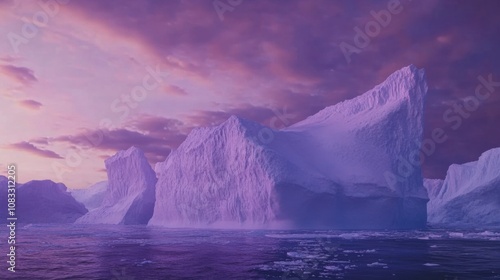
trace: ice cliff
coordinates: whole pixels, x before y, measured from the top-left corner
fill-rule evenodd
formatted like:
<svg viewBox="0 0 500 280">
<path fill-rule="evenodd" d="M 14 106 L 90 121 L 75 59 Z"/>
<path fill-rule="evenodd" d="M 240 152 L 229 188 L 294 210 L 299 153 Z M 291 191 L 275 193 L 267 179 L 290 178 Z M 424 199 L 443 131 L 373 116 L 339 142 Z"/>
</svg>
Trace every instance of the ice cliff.
<svg viewBox="0 0 500 280">
<path fill-rule="evenodd" d="M 107 170 L 108 184 L 102 203 L 99 207 L 91 211 L 84 216 L 77 220 L 77 223 L 90 224 L 147 224 L 152 215 L 155 201 L 155 185 L 157 180 L 155 173 L 148 162 L 143 152 L 135 147 L 132 147 L 125 151 L 121 151 L 106 160 L 105 165 Z"/>
<path fill-rule="evenodd" d="M 425 180 L 425 186 L 428 191 L 430 200 L 428 206 L 428 220 L 430 224 L 435 224 L 447 226 L 480 227 L 500 226 L 500 148 L 495 148 L 485 152 L 479 157 L 478 161 L 470 162 L 463 164 L 454 164 L 449 167 L 445 180 Z"/>
<path fill-rule="evenodd" d="M 194 129 L 183 143 L 155 168 L 158 178 L 155 209 L 149 224 L 158 226 L 280 228 L 322 228 L 367 229 L 419 228 L 426 226 L 426 211 L 427 195 L 423 186 L 420 165 L 411 160 L 420 147 L 422 137 L 423 107 L 427 87 L 423 70 L 408 66 L 394 73 L 375 88 L 353 99 L 328 107 L 303 121 L 282 130 L 273 130 L 254 122 L 233 116 L 219 126 Z"/>
</svg>

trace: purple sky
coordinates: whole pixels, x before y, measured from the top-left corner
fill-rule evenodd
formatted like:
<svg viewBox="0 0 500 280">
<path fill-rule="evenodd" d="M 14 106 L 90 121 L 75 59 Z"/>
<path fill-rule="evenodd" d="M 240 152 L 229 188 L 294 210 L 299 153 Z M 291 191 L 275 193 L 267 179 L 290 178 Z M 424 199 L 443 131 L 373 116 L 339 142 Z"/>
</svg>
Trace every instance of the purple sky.
<svg viewBox="0 0 500 280">
<path fill-rule="evenodd" d="M 424 176 L 434 178 L 443 177 L 449 164 L 475 160 L 485 150 L 500 146 L 500 87 L 493 90 L 477 109 L 460 114 L 453 106 L 470 100 L 479 84 L 478 76 L 500 82 L 500 19 L 500 2 L 495 0 L 353 1 L 266 1 L 252 0 L 162 1 L 108 0 L 41 1 L 52 4 L 43 7 L 36 1 L 0 1 L 0 89 L 0 109 L 2 113 L 0 145 L 0 167 L 3 171 L 10 162 L 18 163 L 19 181 L 45 178 L 66 183 L 69 187 L 80 188 L 105 178 L 103 159 L 134 144 L 145 151 L 151 163 L 164 160 L 170 150 L 177 147 L 193 127 L 217 124 L 234 114 L 277 128 L 289 125 L 340 101 L 357 96 L 381 82 L 392 72 L 410 64 L 426 69 L 429 86 L 424 137 L 429 138 L 435 128 L 442 128 L 448 137 L 424 162 Z M 371 29 L 370 42 L 348 55 L 350 63 L 341 49 L 342 42 L 355 47 L 355 28 L 365 29 L 377 14 L 388 14 L 392 17 L 378 30 Z"/>
</svg>

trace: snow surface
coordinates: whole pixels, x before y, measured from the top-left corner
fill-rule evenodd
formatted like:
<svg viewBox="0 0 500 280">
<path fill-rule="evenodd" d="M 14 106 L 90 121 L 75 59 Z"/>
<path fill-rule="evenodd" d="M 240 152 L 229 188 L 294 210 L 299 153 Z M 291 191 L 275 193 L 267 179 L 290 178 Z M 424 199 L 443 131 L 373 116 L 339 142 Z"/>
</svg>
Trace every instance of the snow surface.
<svg viewBox="0 0 500 280">
<path fill-rule="evenodd" d="M 322 228 L 368 229 L 373 228 L 417 228 L 425 226 L 427 195 L 423 185 L 420 166 L 404 166 L 413 153 L 419 149 L 422 137 L 423 105 L 427 88 L 424 72 L 411 65 L 396 72 L 380 85 L 360 96 L 326 108 L 318 113 L 288 128 L 278 131 L 263 126 L 257 123 L 233 116 L 219 126 L 194 129 L 183 143 L 155 168 L 158 178 L 155 209 L 149 225 L 179 227 Z M 265 134 L 270 141 L 262 138 Z"/>
<path fill-rule="evenodd" d="M 155 201 L 155 185 L 157 180 L 155 173 L 149 164 L 143 152 L 132 146 L 129 150 L 119 152 L 105 161 L 108 178 L 108 186 L 103 200 L 101 206 L 91 211 L 84 216 L 77 220 L 77 223 L 88 224 L 147 224 L 152 215 Z"/>
<path fill-rule="evenodd" d="M 430 201 L 428 205 L 428 221 L 432 224 L 440 224 L 450 226 L 470 226 L 475 227 L 500 226 L 500 147 L 484 152 L 477 161 L 461 164 L 454 164 L 449 167 L 445 180 L 440 182 L 433 180 L 425 180 L 425 186 L 429 193 Z"/>
<path fill-rule="evenodd" d="M 431 200 L 435 199 L 441 190 L 443 185 L 444 180 L 438 179 L 430 179 L 424 178 L 424 186 L 426 189 L 428 193 L 429 200 Z"/>
<path fill-rule="evenodd" d="M 71 223 L 88 212 L 84 205 L 76 201 L 67 190 L 66 185 L 48 180 L 34 180 L 23 184 L 16 184 L 16 216 L 18 219 L 18 223 Z M 0 176 L 1 199 L 0 204 L 0 217 L 3 219 L 7 217 L 7 181 L 5 177 Z"/>
<path fill-rule="evenodd" d="M 78 201 L 84 204 L 89 211 L 97 208 L 101 206 L 103 200 L 108 186 L 108 181 L 103 181 L 95 184 L 89 187 L 82 189 L 74 189 L 70 190 L 71 195 Z"/>
</svg>

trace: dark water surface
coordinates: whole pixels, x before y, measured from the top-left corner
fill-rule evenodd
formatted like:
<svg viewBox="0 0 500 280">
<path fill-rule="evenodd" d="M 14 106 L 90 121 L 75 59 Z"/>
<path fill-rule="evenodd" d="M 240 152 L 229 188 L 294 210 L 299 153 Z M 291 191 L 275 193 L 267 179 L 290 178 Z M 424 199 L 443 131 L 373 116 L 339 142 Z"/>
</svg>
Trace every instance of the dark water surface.
<svg viewBox="0 0 500 280">
<path fill-rule="evenodd" d="M 500 279 L 500 231 L 449 231 L 443 230 L 415 231 L 354 231 L 248 231 L 163 229 L 140 226 L 42 225 L 27 225 L 17 229 L 16 273 L 7 272 L 7 228 L 0 229 L 0 234 L 5 237 L 1 244 L 2 268 L 0 279 L 104 279 L 127 280 L 156 279 L 465 279 Z"/>
</svg>

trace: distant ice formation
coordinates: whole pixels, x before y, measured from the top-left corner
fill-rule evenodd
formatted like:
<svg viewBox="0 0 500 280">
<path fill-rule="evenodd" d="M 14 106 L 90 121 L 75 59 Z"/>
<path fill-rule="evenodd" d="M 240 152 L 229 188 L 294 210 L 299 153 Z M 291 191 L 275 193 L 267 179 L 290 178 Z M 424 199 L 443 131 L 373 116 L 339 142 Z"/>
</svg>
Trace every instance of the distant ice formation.
<svg viewBox="0 0 500 280">
<path fill-rule="evenodd" d="M 449 167 L 445 180 L 425 180 L 425 186 L 428 191 L 430 200 L 428 206 L 428 223 L 452 226 L 481 227 L 496 226 L 500 226 L 500 147 L 484 152 L 477 161 L 461 164 L 454 164 Z"/>
<path fill-rule="evenodd" d="M 17 184 L 16 189 L 16 198 L 15 216 L 17 219 L 17 223 L 71 223 L 88 212 L 84 205 L 76 201 L 67 190 L 66 185 L 48 180 L 34 180 L 23 184 Z M 0 196 L 1 202 L 0 217 L 3 219 L 7 217 L 7 178 L 0 175 Z"/>
<path fill-rule="evenodd" d="M 108 186 L 108 181 L 103 181 L 95 184 L 89 187 L 82 189 L 75 189 L 69 190 L 72 196 L 78 201 L 84 204 L 89 211 L 97 208 L 101 206 L 103 200 Z"/>
</svg>

